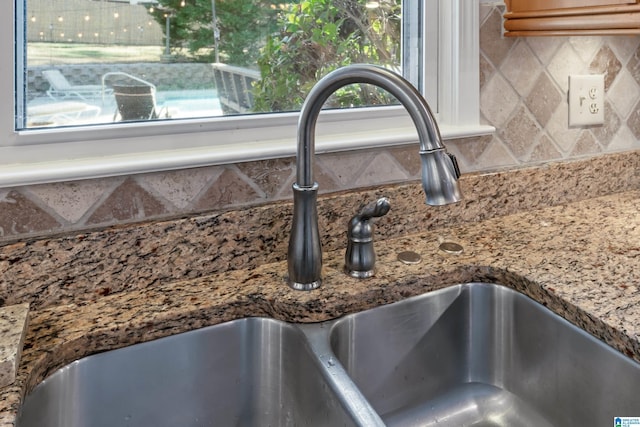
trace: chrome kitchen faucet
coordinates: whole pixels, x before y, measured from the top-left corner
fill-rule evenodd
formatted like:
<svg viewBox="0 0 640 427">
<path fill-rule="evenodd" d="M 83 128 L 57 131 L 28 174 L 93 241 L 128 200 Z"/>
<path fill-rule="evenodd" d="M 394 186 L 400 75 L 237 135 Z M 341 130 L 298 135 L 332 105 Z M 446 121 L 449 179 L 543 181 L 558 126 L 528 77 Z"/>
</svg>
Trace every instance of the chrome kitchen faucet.
<svg viewBox="0 0 640 427">
<path fill-rule="evenodd" d="M 297 178 L 293 185 L 294 199 L 293 219 L 288 251 L 288 282 L 291 287 L 298 290 L 310 290 L 321 286 L 322 253 L 318 227 L 317 200 L 318 185 L 313 178 L 313 158 L 315 151 L 315 130 L 317 119 L 326 100 L 338 89 L 350 84 L 360 83 L 375 85 L 389 92 L 405 107 L 413 121 L 418 133 L 422 163 L 422 183 L 426 198 L 426 203 L 430 205 L 442 205 L 460 201 L 461 195 L 457 181 L 459 174 L 455 158 L 447 152 L 442 142 L 441 136 L 433 115 L 426 101 L 414 86 L 397 73 L 375 65 L 357 64 L 340 68 L 326 75 L 312 88 L 302 107 L 298 123 L 297 138 Z"/>
</svg>

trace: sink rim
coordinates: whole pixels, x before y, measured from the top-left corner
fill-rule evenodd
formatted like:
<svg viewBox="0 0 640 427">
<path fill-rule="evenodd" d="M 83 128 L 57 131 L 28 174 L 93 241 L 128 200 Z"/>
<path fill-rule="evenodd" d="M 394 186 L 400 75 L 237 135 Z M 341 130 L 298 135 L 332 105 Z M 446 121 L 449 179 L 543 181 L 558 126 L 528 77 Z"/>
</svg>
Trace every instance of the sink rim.
<svg viewBox="0 0 640 427">
<path fill-rule="evenodd" d="M 113 373 L 120 381 L 124 381 L 125 389 L 134 389 L 142 384 L 147 393 L 143 393 L 143 402 L 147 402 L 146 395 L 155 393 L 156 387 L 146 389 L 149 378 L 154 383 L 164 384 L 164 377 L 168 374 L 172 385 L 163 387 L 162 393 L 170 393 L 186 373 L 185 384 L 196 383 L 194 390 L 200 395 L 200 384 L 204 383 L 205 387 L 213 382 L 200 379 L 183 370 L 191 365 L 207 370 L 223 354 L 224 369 L 220 371 L 215 365 L 212 378 L 220 378 L 223 388 L 219 391 L 231 396 L 232 402 L 236 402 L 230 410 L 235 414 L 250 413 L 249 420 L 260 415 L 264 398 L 267 405 L 263 416 L 251 422 L 262 422 L 267 414 L 275 414 L 276 420 L 282 414 L 292 413 L 292 421 L 302 423 L 285 399 L 284 404 L 276 396 L 273 401 L 269 393 L 258 392 L 265 384 L 269 392 L 272 382 L 285 396 L 292 394 L 294 401 L 300 403 L 300 394 L 311 395 L 296 385 L 310 381 L 311 389 L 317 391 L 324 405 L 308 405 L 314 412 L 325 407 L 332 408 L 332 416 L 357 426 L 360 419 L 353 416 L 354 410 L 333 385 L 334 381 L 327 377 L 328 372 L 312 349 L 304 333 L 294 324 L 266 317 L 247 317 L 88 356 L 72 362 L 59 369 L 36 386 L 21 404 L 16 420 L 16 426 L 40 426 L 47 418 L 62 423 L 51 425 L 82 426 L 87 420 L 83 414 L 67 418 L 54 416 L 61 410 L 62 415 L 67 412 L 76 412 L 75 395 L 66 400 L 66 394 L 78 395 L 83 399 L 83 388 L 98 389 L 97 395 L 101 397 L 99 384 L 109 388 L 106 397 L 87 401 L 97 407 L 116 395 L 124 383 L 109 383 L 111 375 L 102 382 L 103 371 Z M 300 380 L 294 371 L 280 371 L 274 362 L 281 362 L 283 358 L 295 361 L 303 358 L 306 373 L 313 368 L 313 374 Z M 112 410 L 117 407 L 106 406 L 108 423 L 123 419 L 117 415 L 113 419 L 111 412 L 128 412 L 133 420 L 146 416 L 137 409 L 139 404 L 119 400 L 122 409 Z M 160 371 L 154 367 L 150 369 L 156 380 L 144 373 L 129 386 L 128 375 L 135 376 L 141 367 L 144 372 L 147 365 L 154 363 L 149 358 L 161 360 Z M 233 377 L 251 389 L 258 388 L 248 396 L 243 392 L 239 397 L 233 390 Z M 237 358 L 237 366 L 227 359 L 241 353 L 248 356 L 249 361 L 244 357 Z M 91 381 L 92 376 L 83 378 L 83 370 L 91 370 L 90 374 L 98 377 L 99 382 Z M 49 402 L 53 402 L 52 408 L 54 412 L 41 414 L 40 408 L 48 409 Z M 213 412 L 208 419 L 213 420 L 226 414 Z M 268 351 L 264 348 L 265 339 L 269 340 L 269 346 L 276 346 Z M 248 398 L 249 411 L 241 401 Z M 254 412 L 254 402 L 257 402 L 259 412 Z M 196 400 L 195 405 L 204 405 L 204 401 Z M 186 396 L 193 394 L 190 384 Z M 224 338 L 235 338 L 239 343 L 229 341 Z M 275 376 L 268 371 L 276 366 Z M 196 353 L 202 346 L 205 353 Z M 189 355 L 197 355 L 198 359 L 194 360 Z M 30 416 L 24 411 L 35 411 Z M 136 401 L 136 395 L 127 395 Z M 158 425 L 156 421 L 145 425 Z M 258 361 L 256 365 L 252 365 L 254 359 Z M 214 382 L 213 388 L 220 389 Z M 119 371 L 112 371 L 114 365 Z"/>
<path fill-rule="evenodd" d="M 332 332 L 337 326 L 356 316 L 376 310 L 391 309 L 395 306 L 409 304 L 413 302 L 447 293 L 460 293 L 463 288 L 473 286 L 486 286 L 503 288 L 507 291 L 528 299 L 534 303 L 539 304 L 536 300 L 517 290 L 499 283 L 477 282 L 467 282 L 444 287 L 383 305 L 370 308 L 335 319 L 309 324 L 284 321 L 263 316 L 250 316 L 232 320 L 209 326 L 156 339 L 151 342 L 172 338 L 178 335 L 193 333 L 205 329 L 212 328 L 238 321 L 249 321 L 253 319 L 273 322 L 293 327 L 302 333 L 318 358 L 318 362 L 327 373 L 328 377 L 334 380 L 333 386 L 345 385 L 352 380 L 346 372 L 332 350 L 330 343 Z M 362 416 L 370 416 L 372 421 L 366 425 L 384 425 L 366 397 L 362 396 L 358 387 L 353 383 L 346 391 L 351 397 L 359 401 L 353 412 Z M 556 316 L 568 323 L 579 331 L 592 337 L 594 337 L 583 329 L 572 324 L 561 316 L 547 308 Z M 637 364 L 638 362 L 627 356 L 598 339 L 594 338 L 599 342 L 610 347 L 612 351 L 623 356 Z M 131 346 L 143 345 L 149 342 L 143 342 Z M 345 382 L 341 377 L 346 376 L 349 381 Z M 122 350 L 122 348 L 106 352 Z"/>
<path fill-rule="evenodd" d="M 398 379 L 404 372 L 402 365 L 395 366 L 392 358 L 391 365 L 384 366 L 387 362 L 363 363 L 366 365 L 363 371 L 358 371 L 358 364 L 363 365 L 362 357 L 358 356 L 359 347 L 363 347 L 362 354 L 365 359 L 385 358 L 385 347 L 391 348 L 395 345 L 388 341 L 386 335 L 376 335 L 382 340 L 382 344 L 368 345 L 372 340 L 372 334 L 378 334 L 381 329 L 389 328 L 393 331 L 394 325 L 383 324 L 387 313 L 395 314 L 401 319 L 399 324 L 404 325 L 402 321 L 402 315 L 414 314 L 412 304 L 428 312 L 431 307 L 424 304 L 429 302 L 432 296 L 439 296 L 450 297 L 441 312 L 436 313 L 432 324 L 426 326 L 417 333 L 416 337 L 422 341 L 425 334 L 433 335 L 431 332 L 452 309 L 454 314 L 459 311 L 455 306 L 461 297 L 463 301 L 483 300 L 482 296 L 475 296 L 482 290 L 489 293 L 492 305 L 497 302 L 495 292 L 499 292 L 498 301 L 502 295 L 510 298 L 508 302 L 512 306 L 506 307 L 516 313 L 518 307 L 533 311 L 544 320 L 560 325 L 573 342 L 582 340 L 592 346 L 597 346 L 600 353 L 605 355 L 612 365 L 615 360 L 617 368 L 621 365 L 632 370 L 633 376 L 636 380 L 633 384 L 640 383 L 640 363 L 614 348 L 556 313 L 523 293 L 501 284 L 481 282 L 469 282 L 442 289 L 408 298 L 403 300 L 345 316 L 330 323 L 330 338 L 332 342 L 332 349 L 341 363 L 346 366 L 353 379 L 385 420 L 388 412 L 383 403 L 386 395 L 392 395 L 396 398 L 394 388 L 386 389 L 387 386 L 392 387 L 397 386 L 385 381 L 393 366 L 393 375 Z M 398 359 L 398 363 L 405 363 L 405 351 L 408 347 L 406 343 L 397 345 L 402 350 L 402 359 Z M 640 402 L 626 400 L 626 405 L 631 405 L 635 409 L 640 410 Z M 565 354 L 574 355 L 581 351 L 570 347 Z M 517 317 L 506 321 L 508 326 L 516 328 L 518 324 L 512 325 Z M 546 352 L 550 348 L 552 355 L 554 347 L 546 344 L 541 351 Z M 473 305 L 462 309 L 475 311 L 473 302 L 468 303 Z M 357 335 L 359 329 L 365 331 L 363 338 Z M 372 373 L 375 378 L 380 378 L 381 384 L 371 379 Z M 340 348 L 340 339 L 344 344 L 346 350 Z M 485 312 L 493 313 L 492 308 L 485 308 Z M 522 329 L 514 329 L 516 337 Z M 563 390 L 562 396 L 573 395 L 573 392 L 566 394 Z M 527 325 L 520 325 L 520 327 L 527 327 L 527 333 L 531 328 Z M 451 341 L 452 334 L 448 334 L 446 340 Z M 470 326 L 466 325 L 463 330 L 467 331 Z M 438 359 L 427 359 L 436 363 Z M 458 384 L 455 379 L 450 385 Z M 503 386 L 509 387 L 508 380 Z M 466 381 L 474 381 L 472 376 Z M 408 383 L 402 388 L 411 387 Z M 418 372 L 412 373 L 419 375 L 425 375 Z M 410 351 L 414 353 L 414 348 L 410 347 Z M 593 371 L 602 371 L 596 367 Z M 359 344 L 357 340 L 361 341 L 365 344 Z M 547 377 L 555 377 L 546 373 Z M 437 397 L 441 391 L 433 395 Z M 579 356 L 578 360 L 586 359 Z M 409 323 L 409 330 L 413 327 Z M 447 358 L 445 364 L 450 363 Z M 400 308 L 405 308 L 404 313 Z M 415 342 L 416 346 L 422 345 Z M 425 359 L 420 359 L 423 364 Z M 487 384 L 492 384 L 489 379 Z M 533 325 L 534 331 L 537 325 Z M 472 365 L 478 362 L 472 361 Z M 365 376 L 362 372 L 368 372 Z M 435 347 L 424 347 L 430 349 Z M 603 381 L 603 386 L 607 383 Z"/>
</svg>

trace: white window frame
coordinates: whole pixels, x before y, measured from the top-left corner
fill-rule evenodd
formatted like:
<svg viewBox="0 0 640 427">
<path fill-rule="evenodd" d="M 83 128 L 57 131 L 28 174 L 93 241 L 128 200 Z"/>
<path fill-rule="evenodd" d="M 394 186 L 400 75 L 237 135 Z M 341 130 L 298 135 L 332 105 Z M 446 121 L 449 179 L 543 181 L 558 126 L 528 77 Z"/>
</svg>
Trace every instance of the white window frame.
<svg viewBox="0 0 640 427">
<path fill-rule="evenodd" d="M 20 50 L 14 48 L 17 25 L 12 16 L 23 19 L 25 10 L 16 10 L 22 0 L 13 0 L 14 13 L 0 14 L 0 58 L 0 75 L 13 77 L 0 79 L 0 95 L 5 101 L 0 106 L 0 187 L 7 187 L 178 169 L 291 156 L 295 154 L 297 113 L 282 113 L 200 119 L 192 119 L 16 131 L 16 113 L 21 110 L 15 103 L 14 90 L 23 87 L 24 77 L 16 75 L 16 61 L 23 61 Z M 427 0 L 438 4 L 438 23 L 439 52 L 437 98 L 439 127 L 445 139 L 480 135 L 493 132 L 494 128 L 479 124 L 478 51 L 478 2 L 474 0 Z M 405 144 L 417 141 L 416 132 L 410 119 L 402 107 L 381 107 L 346 111 L 331 110 L 323 112 L 319 121 L 316 148 L 318 152 L 329 152 Z M 427 63 L 434 67 L 433 61 L 425 57 Z M 424 75 L 410 78 L 425 79 Z M 432 38 L 424 37 L 423 44 Z"/>
</svg>

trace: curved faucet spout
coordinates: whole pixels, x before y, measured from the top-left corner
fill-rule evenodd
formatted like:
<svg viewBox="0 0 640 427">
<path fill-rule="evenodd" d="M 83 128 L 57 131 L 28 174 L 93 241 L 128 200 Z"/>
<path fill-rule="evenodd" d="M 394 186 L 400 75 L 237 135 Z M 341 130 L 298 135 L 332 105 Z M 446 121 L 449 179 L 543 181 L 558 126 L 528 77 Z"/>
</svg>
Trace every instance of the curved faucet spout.
<svg viewBox="0 0 640 427">
<path fill-rule="evenodd" d="M 387 69 L 375 65 L 359 64 L 344 67 L 329 73 L 316 84 L 307 97 L 302 107 L 298 123 L 297 168 L 297 182 L 293 185 L 294 193 L 294 214 L 288 254 L 289 275 L 288 282 L 295 289 L 307 290 L 317 288 L 321 283 L 321 267 L 322 263 L 321 248 L 317 220 L 316 200 L 318 187 L 313 178 L 313 166 L 315 150 L 315 131 L 317 119 L 326 100 L 337 90 L 347 85 L 357 83 L 372 84 L 388 91 L 406 108 L 416 127 L 420 144 L 420 155 L 422 159 L 422 182 L 427 204 L 440 205 L 456 202 L 462 198 L 457 184 L 458 172 L 455 159 L 446 152 L 437 124 L 428 105 L 420 93 L 403 77 Z"/>
</svg>

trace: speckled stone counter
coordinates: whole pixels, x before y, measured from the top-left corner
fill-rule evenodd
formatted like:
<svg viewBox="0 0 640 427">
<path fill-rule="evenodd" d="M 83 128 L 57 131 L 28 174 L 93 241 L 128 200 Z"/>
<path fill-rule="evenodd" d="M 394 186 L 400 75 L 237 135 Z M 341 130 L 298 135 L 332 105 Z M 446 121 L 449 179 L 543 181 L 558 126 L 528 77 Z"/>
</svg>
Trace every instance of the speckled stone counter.
<svg viewBox="0 0 640 427">
<path fill-rule="evenodd" d="M 19 304 L 0 308 L 0 388 L 11 384 L 14 382 L 19 364 L 26 329 L 29 306 L 28 304 Z"/>
<path fill-rule="evenodd" d="M 631 357 L 640 360 L 640 191 L 636 190 L 449 227 L 377 241 L 378 273 L 374 279 L 355 280 L 342 273 L 343 252 L 338 250 L 325 253 L 324 284 L 320 289 L 309 292 L 292 291 L 284 283 L 286 263 L 276 262 L 245 269 L 231 270 L 201 278 L 171 282 L 103 297 L 96 301 L 52 306 L 32 312 L 22 359 L 15 384 L 2 390 L 0 404 L 0 425 L 11 425 L 23 393 L 60 366 L 91 353 L 149 340 L 245 316 L 267 316 L 294 322 L 314 322 L 333 318 L 454 284 L 475 281 L 499 283 L 524 293 Z M 396 261 L 397 252 L 413 249 L 424 257 L 420 264 L 409 266 Z M 464 246 L 463 255 L 451 255 L 437 250 L 442 240 L 454 241 Z"/>
<path fill-rule="evenodd" d="M 205 213 L 191 217 L 130 225 L 10 243 L 0 247 L 0 305 L 29 303 L 32 309 L 70 303 L 88 303 L 118 292 L 127 292 L 181 279 L 202 277 L 230 270 L 244 269 L 285 260 L 292 210 L 290 201 L 229 211 Z M 466 174 L 461 177 L 463 200 L 458 203 L 437 208 L 425 206 L 420 182 L 411 182 L 320 196 L 318 206 L 321 237 L 325 251 L 342 250 L 345 245 L 346 225 L 361 205 L 381 196 L 390 198 L 392 209 L 386 216 L 378 220 L 377 239 L 388 239 L 468 222 L 473 222 L 544 207 L 564 204 L 614 193 L 640 189 L 640 150 L 576 161 L 554 163 L 541 166 L 479 174 Z"/>
<path fill-rule="evenodd" d="M 419 183 L 407 183 L 321 197 L 319 204 L 320 223 L 325 254 L 323 287 L 310 293 L 291 290 L 285 283 L 287 239 L 292 206 L 289 202 L 178 219 L 14 243 L 0 247 L 0 299 L 6 304 L 31 304 L 21 361 L 13 384 L 0 390 L 0 426 L 12 426 L 23 395 L 54 370 L 83 356 L 247 316 L 266 316 L 293 322 L 313 322 L 326 320 L 458 283 L 477 281 L 499 283 L 524 293 L 629 356 L 640 362 L 640 152 L 629 152 L 576 162 L 462 177 L 464 202 L 440 208 L 425 207 Z M 359 205 L 382 195 L 391 198 L 392 210 L 377 222 L 376 241 L 378 275 L 370 280 L 356 280 L 342 273 L 347 221 Z M 397 261 L 397 253 L 409 249 L 423 256 L 421 264 L 408 266 Z M 437 249 L 444 239 L 464 245 L 462 255 L 449 255 Z"/>
</svg>

